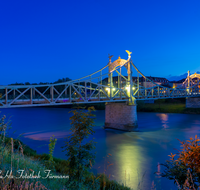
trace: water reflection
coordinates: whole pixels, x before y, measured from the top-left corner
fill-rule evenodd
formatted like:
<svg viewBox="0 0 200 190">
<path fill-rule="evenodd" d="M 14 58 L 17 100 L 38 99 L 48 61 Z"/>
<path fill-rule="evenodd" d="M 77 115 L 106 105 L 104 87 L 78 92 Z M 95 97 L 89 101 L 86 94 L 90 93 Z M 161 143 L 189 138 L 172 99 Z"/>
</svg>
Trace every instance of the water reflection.
<svg viewBox="0 0 200 190">
<path fill-rule="evenodd" d="M 162 125 L 165 129 L 170 127 L 166 124 L 168 124 L 168 114 L 162 114 L 164 113 L 160 114 L 156 114 L 156 117 L 157 115 L 160 119 L 162 123 Z"/>
<path fill-rule="evenodd" d="M 106 174 L 111 176 L 111 179 L 124 182 L 133 189 L 137 189 L 138 183 L 143 181 L 141 189 L 150 189 L 152 182 L 155 178 L 154 174 L 157 170 L 157 163 L 163 163 L 167 160 L 170 153 L 177 153 L 176 149 L 180 149 L 180 143 L 175 139 L 185 140 L 196 135 L 200 136 L 200 115 L 153 113 L 138 113 L 138 123 L 140 132 L 123 132 L 112 130 L 106 130 L 101 127 L 105 121 L 105 111 L 97 111 L 96 114 L 97 117 L 94 137 L 96 142 L 96 149 L 97 153 L 96 158 L 96 163 L 94 167 L 95 172 L 103 173 L 105 168 L 111 163 L 113 163 L 106 172 Z M 46 143 L 53 134 L 58 139 L 54 154 L 57 157 L 65 159 L 65 155 L 60 147 L 64 145 L 64 137 L 68 136 L 70 133 L 69 109 L 51 108 L 29 108 L 17 109 L 8 109 L 0 110 L 2 114 L 11 115 L 12 116 L 12 130 L 16 132 L 16 136 L 25 132 L 23 142 L 27 144 L 32 148 L 37 150 L 38 153 L 48 153 L 48 143 Z M 172 181 L 162 178 L 161 181 L 161 186 L 163 190 L 175 189 Z M 113 156 L 106 157 L 109 153 Z M 45 144 L 44 147 L 40 145 Z M 162 172 L 162 167 L 160 169 Z"/>
<path fill-rule="evenodd" d="M 142 171 L 141 165 L 143 161 L 141 158 L 143 157 L 142 152 L 140 148 L 136 146 L 127 144 L 121 144 L 123 145 L 119 145 L 117 154 L 116 155 L 118 162 L 119 165 L 118 170 L 119 173 L 118 178 L 128 185 L 130 185 L 130 183 L 138 184 L 139 183 L 138 179 L 139 175 L 139 173 L 143 173 L 145 171 Z"/>
<path fill-rule="evenodd" d="M 194 120 L 194 124 L 200 125 L 200 120 Z"/>
<path fill-rule="evenodd" d="M 105 160 L 108 161 L 114 165 L 109 168 L 107 173 L 112 175 L 111 179 L 114 179 L 131 187 L 137 187 L 138 185 L 141 181 L 142 177 L 146 172 L 146 166 L 145 161 L 146 157 L 145 152 L 145 148 L 140 146 L 139 145 L 140 141 L 143 141 L 144 138 L 139 135 L 139 133 L 131 132 L 122 132 L 111 130 L 106 130 L 106 145 L 107 153 L 111 153 L 113 155 Z M 150 178 L 149 180 L 147 176 L 145 176 L 145 182 L 146 184 L 150 183 Z M 145 184 L 141 184 L 142 187 Z M 99 160 L 96 161 L 99 162 Z"/>
<path fill-rule="evenodd" d="M 70 132 L 63 131 L 59 131 L 47 132 L 40 131 L 38 132 L 34 132 L 24 133 L 23 136 L 24 138 L 28 138 L 33 140 L 44 141 L 49 141 L 50 137 L 54 135 L 56 139 L 62 139 L 69 135 L 70 134 L 72 133 Z"/>
</svg>

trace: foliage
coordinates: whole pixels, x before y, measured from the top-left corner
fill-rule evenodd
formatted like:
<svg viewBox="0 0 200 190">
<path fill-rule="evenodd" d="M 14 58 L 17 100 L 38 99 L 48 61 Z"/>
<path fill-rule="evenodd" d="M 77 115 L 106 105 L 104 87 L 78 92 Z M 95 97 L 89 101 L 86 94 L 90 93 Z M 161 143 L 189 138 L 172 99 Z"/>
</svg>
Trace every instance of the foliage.
<svg viewBox="0 0 200 190">
<path fill-rule="evenodd" d="M 4 115 L 1 119 L 1 130 L 1 134 L 4 138 L 4 142 L 3 147 L 1 143 L 0 154 L 0 167 L 2 172 L 1 173 L 2 176 L 6 176 L 6 175 L 8 171 L 8 175 L 11 175 L 19 177 L 21 175 L 17 172 L 22 169 L 28 176 L 31 175 L 38 174 L 38 172 L 41 172 L 41 176 L 46 176 L 45 170 L 49 170 L 39 161 L 33 160 L 33 158 L 28 157 L 22 153 L 24 153 L 23 143 L 22 143 L 17 139 L 13 140 L 13 138 L 10 138 L 5 135 L 7 132 L 8 126 L 7 128 L 7 124 L 5 121 L 5 117 Z M 37 179 L 38 178 L 16 178 L 6 177 L 0 180 L 0 189 L 29 189 L 27 188 L 34 189 L 57 189 L 55 188 L 63 189 L 65 182 L 66 184 L 66 179 L 54 179 L 53 181 L 49 178 L 45 179 L 41 178 Z M 32 150 L 34 153 L 36 152 L 29 148 L 26 149 L 30 151 Z M 53 172 L 50 174 L 54 175 L 58 175 Z"/>
<path fill-rule="evenodd" d="M 12 169 L 12 175 L 15 176 L 19 176 L 21 175 L 17 172 L 20 170 L 24 170 L 24 176 L 26 172 L 28 176 L 29 175 L 33 175 L 38 176 L 39 171 L 40 172 L 40 176 L 44 177 L 48 175 L 44 171 L 49 169 L 44 166 L 43 166 L 42 162 L 34 160 L 31 158 L 26 156 L 22 156 L 22 155 L 15 152 L 13 153 L 6 147 L 5 147 L 0 150 L 0 167 L 2 171 L 3 176 L 5 176 L 7 171 L 11 171 Z M 53 180 L 49 178 L 19 178 L 9 178 L 5 178 L 0 180 L 0 189 L 10 189 L 7 187 L 17 187 L 14 189 L 20 189 L 19 187 L 23 187 L 21 189 L 24 189 L 32 186 L 36 188 L 37 185 L 44 188 L 45 186 L 47 190 L 48 189 L 62 189 L 66 182 L 66 179 L 53 179 Z M 52 172 L 50 173 L 53 175 L 59 175 Z"/>
<path fill-rule="evenodd" d="M 49 150 L 49 156 L 50 156 L 49 160 L 52 161 L 53 161 L 53 154 L 56 142 L 57 142 L 57 138 L 56 140 L 53 134 L 53 137 L 50 137 Z"/>
<path fill-rule="evenodd" d="M 143 108 L 145 106 L 145 102 L 142 100 L 138 100 L 140 101 L 136 101 L 138 107 L 139 106 L 141 108 Z"/>
<path fill-rule="evenodd" d="M 54 84 L 59 83 L 71 81 L 71 79 L 67 77 L 66 78 L 58 79 L 58 80 L 54 82 Z"/>
<path fill-rule="evenodd" d="M 11 125 L 10 120 L 6 121 L 6 117 L 4 114 L 0 119 L 0 142 L 1 146 L 4 145 L 6 136 L 7 136 L 7 130 L 10 129 L 10 123 Z"/>
<path fill-rule="evenodd" d="M 26 85 L 30 85 L 30 83 L 28 82 L 23 83 Z"/>
<path fill-rule="evenodd" d="M 18 139 L 14 139 L 14 145 L 13 147 L 15 152 L 20 152 L 20 150 L 23 146 L 23 154 L 27 156 L 31 156 L 32 157 L 37 155 L 35 150 L 31 149 L 29 146 L 25 145 L 22 141 Z M 8 148 L 10 144 L 11 140 L 11 138 L 9 137 L 5 137 L 5 146 Z"/>
<path fill-rule="evenodd" d="M 81 189 L 85 186 L 89 187 L 90 185 L 95 184 L 91 181 L 87 181 L 87 183 L 86 184 L 86 180 L 90 173 L 89 172 L 89 167 L 92 167 L 93 162 L 94 164 L 95 155 L 96 154 L 91 151 L 95 148 L 94 144 L 96 143 L 92 140 L 88 141 L 90 142 L 85 142 L 88 137 L 94 133 L 93 127 L 94 125 L 94 119 L 95 115 L 92 113 L 94 109 L 95 108 L 91 107 L 87 109 L 89 110 L 88 111 L 82 110 L 80 109 L 71 111 L 74 115 L 70 118 L 71 122 L 71 129 L 72 133 L 65 142 L 67 144 L 63 147 L 65 152 L 66 151 L 67 151 L 66 156 L 68 157 L 70 182 L 68 185 L 69 187 L 73 187 L 77 189 Z"/>
<path fill-rule="evenodd" d="M 37 84 L 41 85 L 52 84 L 52 83 L 46 82 L 34 83 L 31 84 L 30 82 L 20 83 L 16 83 L 18 82 L 10 84 L 8 85 L 39 85 Z M 54 82 L 53 83 L 53 84 L 59 83 L 71 81 L 71 79 L 67 77 L 65 78 L 59 79 Z"/>
<path fill-rule="evenodd" d="M 153 112 L 170 113 L 179 113 L 196 114 L 200 114 L 200 108 L 186 108 L 185 102 L 182 101 L 186 99 L 181 98 L 179 99 L 171 99 L 155 100 L 154 104 L 147 103 L 143 104 L 142 102 L 138 101 L 137 102 L 137 111 L 142 112 Z"/>
<path fill-rule="evenodd" d="M 55 171 L 55 163 L 53 158 L 53 154 L 55 147 L 55 145 L 57 141 L 57 139 L 55 139 L 54 134 L 51 138 L 50 136 L 49 149 L 49 156 L 47 161 L 46 162 L 46 166 L 50 169 L 54 171 Z"/>
<path fill-rule="evenodd" d="M 165 177 L 171 180 L 174 180 L 174 183 L 181 187 L 182 189 L 186 184 L 187 181 L 188 186 L 193 186 L 196 188 L 199 186 L 200 182 L 200 139 L 199 139 L 196 134 L 195 138 L 190 138 L 190 140 L 185 141 L 181 141 L 179 140 L 181 144 L 181 149 L 177 155 L 171 153 L 170 158 L 171 159 L 165 162 L 167 163 L 163 164 L 165 168 L 164 172 L 160 176 Z M 174 158 L 178 155 L 177 159 Z"/>
<path fill-rule="evenodd" d="M 1 146 L 0 153 L 0 167 L 4 175 L 6 171 L 12 171 L 12 176 L 18 176 L 20 175 L 16 172 L 22 168 L 27 175 L 32 175 L 33 173 L 37 176 L 39 171 L 41 172 L 41 176 L 46 176 L 46 173 L 43 171 L 51 169 L 48 167 L 49 161 L 53 161 L 55 170 L 50 173 L 53 175 L 63 175 L 67 176 L 69 174 L 70 166 L 69 160 L 64 160 L 53 157 L 53 153 L 55 148 L 56 140 L 54 136 L 50 138 L 49 149 L 49 154 L 37 155 L 36 151 L 27 146 L 22 142 L 18 139 L 13 139 L 5 135 L 7 132 L 8 127 L 3 126 L 8 122 L 5 122 L 6 116 L 4 116 L 1 118 L 1 126 L 3 130 L 1 132 L 4 137 L 4 146 Z M 4 179 L 0 180 L 0 189 L 65 189 L 66 179 L 45 179 L 39 178 L 31 179 L 27 179 L 19 178 L 21 179 L 9 178 Z M 72 188 L 67 189 L 100 189 L 105 190 L 110 189 L 117 189 L 121 190 L 126 189 L 131 189 L 114 181 L 109 180 L 104 174 L 99 174 L 95 176 L 94 174 L 88 171 L 86 166 L 86 170 L 83 172 L 85 176 L 79 176 L 83 179 L 81 184 L 78 180 L 73 181 Z M 89 118 L 85 118 L 85 122 L 87 130 L 85 130 L 83 125 L 81 133 L 87 132 L 82 136 L 88 136 L 94 132 L 92 129 L 94 116 L 91 112 L 95 109 L 90 108 L 88 112 L 84 112 Z M 92 156 L 89 162 L 90 168 L 94 162 L 92 159 L 94 155 L 90 151 L 86 149 L 85 153 L 90 152 Z M 94 145 L 92 143 L 91 150 Z M 87 126 L 90 122 L 90 124 L 87 128 Z M 87 143 L 85 144 L 91 145 Z M 84 163 L 88 163 L 87 161 Z"/>
<path fill-rule="evenodd" d="M 117 182 L 113 180 L 111 180 L 104 174 L 98 174 L 97 177 L 99 177 L 100 185 L 101 188 L 99 189 L 108 190 L 117 190 L 115 189 L 120 190 L 130 190 L 130 188 L 125 186 L 124 184 L 120 184 Z"/>
</svg>

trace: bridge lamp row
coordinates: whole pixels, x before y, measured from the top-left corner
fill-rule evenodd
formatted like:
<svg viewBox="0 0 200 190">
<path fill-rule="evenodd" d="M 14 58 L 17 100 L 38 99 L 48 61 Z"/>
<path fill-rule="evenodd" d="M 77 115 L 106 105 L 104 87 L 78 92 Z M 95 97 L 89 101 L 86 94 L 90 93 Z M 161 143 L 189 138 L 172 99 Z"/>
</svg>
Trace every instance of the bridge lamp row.
<svg viewBox="0 0 200 190">
<path fill-rule="evenodd" d="M 106 91 L 110 91 L 110 88 L 106 88 Z M 111 89 L 114 91 L 117 89 L 113 88 Z"/>
<path fill-rule="evenodd" d="M 130 86 L 126 86 L 128 87 L 125 87 L 127 91 L 130 91 Z M 110 88 L 105 88 L 106 91 L 110 91 Z M 115 91 L 117 89 L 113 88 L 112 87 L 112 91 Z M 132 87 L 132 90 L 135 90 L 135 87 Z"/>
<path fill-rule="evenodd" d="M 128 91 L 130 91 L 130 86 L 126 86 L 125 89 Z M 132 90 L 135 90 L 135 87 L 132 87 Z"/>
</svg>

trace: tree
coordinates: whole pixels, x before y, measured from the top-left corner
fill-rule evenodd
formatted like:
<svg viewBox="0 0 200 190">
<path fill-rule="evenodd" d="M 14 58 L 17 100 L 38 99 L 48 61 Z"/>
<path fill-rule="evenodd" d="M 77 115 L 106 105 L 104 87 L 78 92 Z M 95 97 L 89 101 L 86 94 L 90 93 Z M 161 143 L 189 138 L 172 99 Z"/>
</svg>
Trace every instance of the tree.
<svg viewBox="0 0 200 190">
<path fill-rule="evenodd" d="M 94 107 L 89 107 L 87 111 L 81 109 L 70 111 L 74 114 L 72 115 L 74 116 L 70 117 L 71 123 L 71 129 L 72 133 L 67 139 L 65 143 L 66 145 L 63 147 L 65 152 L 66 151 L 67 151 L 66 156 L 68 157 L 69 169 L 69 176 L 68 187 L 72 187 L 76 189 L 82 189 L 84 186 L 89 185 L 88 180 L 86 185 L 86 181 L 89 174 L 89 167 L 91 167 L 94 162 L 95 157 L 95 153 L 91 151 L 95 148 L 95 143 L 93 140 L 87 141 L 86 139 L 91 135 L 94 133 L 93 127 L 94 125 L 94 119 L 95 115 L 92 112 L 94 111 Z"/>
<path fill-rule="evenodd" d="M 193 186 L 197 189 L 200 184 L 200 139 L 199 139 L 196 134 L 195 138 L 190 138 L 190 140 L 184 141 L 180 141 L 182 149 L 181 149 L 177 155 L 171 153 L 170 158 L 171 159 L 165 162 L 167 163 L 163 164 L 165 168 L 164 172 L 160 175 L 174 181 L 178 186 L 184 189 L 184 188 L 189 186 Z M 178 156 L 176 160 L 175 159 L 176 156 Z"/>
<path fill-rule="evenodd" d="M 3 115 L 0 119 L 0 146 L 3 147 L 1 146 L 6 144 L 4 144 L 6 139 L 7 134 L 7 130 L 10 129 L 11 129 L 11 122 L 9 118 L 6 122 L 6 115 Z"/>
<path fill-rule="evenodd" d="M 56 140 L 54 134 L 51 138 L 50 136 L 49 147 L 49 157 L 47 161 L 46 162 L 46 166 L 50 169 L 54 171 L 55 171 L 55 163 L 53 158 L 53 154 L 57 140 L 57 138 Z"/>
<path fill-rule="evenodd" d="M 58 79 L 58 80 L 54 82 L 54 84 L 59 83 L 71 81 L 71 79 L 67 77 L 66 78 Z"/>
</svg>

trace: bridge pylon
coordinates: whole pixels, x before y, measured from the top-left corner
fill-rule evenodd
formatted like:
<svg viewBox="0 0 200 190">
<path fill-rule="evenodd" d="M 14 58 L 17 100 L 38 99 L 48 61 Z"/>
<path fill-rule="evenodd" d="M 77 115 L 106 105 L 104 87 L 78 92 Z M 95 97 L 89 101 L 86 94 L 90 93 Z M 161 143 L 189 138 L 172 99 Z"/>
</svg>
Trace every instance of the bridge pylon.
<svg viewBox="0 0 200 190">
<path fill-rule="evenodd" d="M 127 78 L 126 86 L 124 86 L 129 101 L 121 103 L 112 102 L 106 103 L 105 116 L 106 114 L 105 121 L 105 128 L 109 128 L 127 131 L 136 131 L 138 127 L 137 120 L 137 111 L 136 100 L 134 96 L 133 98 L 133 86 L 132 75 L 131 56 L 131 52 L 130 52 L 126 50 L 128 54 L 128 60 L 126 60 L 126 62 L 125 66 L 127 70 L 128 77 Z M 114 87 L 113 84 L 113 69 L 124 64 L 124 60 L 119 57 L 118 58 L 118 59 L 112 63 L 110 58 L 109 63 L 109 71 L 108 84 L 110 87 L 110 94 L 109 94 L 112 98 L 113 94 L 112 87 Z M 119 80 L 120 84 L 120 88 L 121 86 L 122 80 Z"/>
<path fill-rule="evenodd" d="M 187 90 L 188 95 L 189 94 L 193 92 L 194 90 L 194 93 L 199 94 L 200 92 L 200 88 L 199 90 L 200 85 L 199 81 L 200 77 L 200 74 L 195 73 L 190 75 L 190 71 L 188 71 L 188 75 L 186 79 L 183 83 L 185 86 Z M 200 108 L 200 98 L 198 97 L 186 97 L 186 108 Z"/>
</svg>

